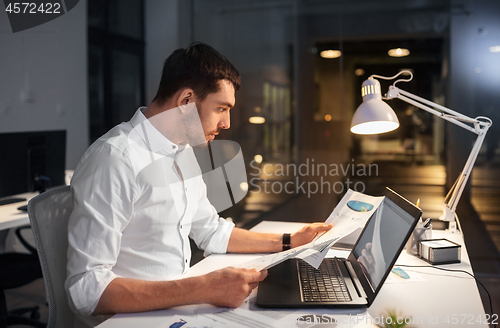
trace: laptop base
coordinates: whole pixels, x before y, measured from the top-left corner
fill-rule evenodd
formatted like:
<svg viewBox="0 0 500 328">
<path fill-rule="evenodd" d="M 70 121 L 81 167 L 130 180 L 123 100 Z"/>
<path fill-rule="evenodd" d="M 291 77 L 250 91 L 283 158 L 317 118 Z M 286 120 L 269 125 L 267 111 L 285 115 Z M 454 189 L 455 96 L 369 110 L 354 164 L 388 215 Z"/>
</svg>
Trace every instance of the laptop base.
<svg viewBox="0 0 500 328">
<path fill-rule="evenodd" d="M 340 261 L 339 266 L 352 299 L 352 301 L 346 302 L 335 302 L 319 301 L 321 302 L 302 301 L 297 265 L 297 261 L 304 261 L 299 259 L 290 259 L 268 270 L 268 275 L 265 280 L 259 283 L 256 305 L 266 308 L 319 308 L 323 307 L 328 308 L 362 308 L 367 306 L 367 300 L 359 295 L 351 279 L 345 264 L 346 259 L 340 259 L 336 258 L 335 260 Z"/>
</svg>

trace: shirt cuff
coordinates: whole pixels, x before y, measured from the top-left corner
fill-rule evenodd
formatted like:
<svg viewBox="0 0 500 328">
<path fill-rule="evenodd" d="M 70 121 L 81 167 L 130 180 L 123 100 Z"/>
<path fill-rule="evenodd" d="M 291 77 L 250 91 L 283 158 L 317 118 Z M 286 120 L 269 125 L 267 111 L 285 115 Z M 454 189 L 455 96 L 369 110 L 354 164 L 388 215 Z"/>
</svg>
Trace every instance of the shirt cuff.
<svg viewBox="0 0 500 328">
<path fill-rule="evenodd" d="M 91 316 L 95 310 L 103 292 L 109 284 L 116 276 L 112 271 L 106 271 L 96 272 L 90 271 L 85 274 L 68 288 L 68 292 L 75 309 L 82 315 L 87 316 Z"/>
<path fill-rule="evenodd" d="M 227 248 L 230 236 L 234 227 L 234 223 L 226 220 L 220 217 L 219 218 L 219 225 L 217 229 L 212 236 L 209 243 L 204 252 L 204 256 L 207 256 L 211 254 L 222 254 L 227 252 Z"/>
</svg>

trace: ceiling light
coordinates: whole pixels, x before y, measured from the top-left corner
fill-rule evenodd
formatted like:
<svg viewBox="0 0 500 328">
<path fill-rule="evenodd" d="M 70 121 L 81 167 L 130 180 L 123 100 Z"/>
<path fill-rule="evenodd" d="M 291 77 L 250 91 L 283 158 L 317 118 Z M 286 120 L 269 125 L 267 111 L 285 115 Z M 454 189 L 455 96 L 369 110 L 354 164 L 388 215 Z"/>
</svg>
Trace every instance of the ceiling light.
<svg viewBox="0 0 500 328">
<path fill-rule="evenodd" d="M 337 58 L 341 56 L 341 51 L 337 50 L 323 50 L 325 51 L 321 51 L 320 56 L 323 58 L 329 58 L 327 59 Z"/>
<path fill-rule="evenodd" d="M 254 158 L 255 162 L 259 164 L 262 163 L 263 159 L 262 155 L 258 154 L 254 156 Z"/>
<path fill-rule="evenodd" d="M 411 53 L 410 52 L 408 49 L 400 48 L 394 48 L 396 49 L 391 49 L 388 51 L 388 55 L 392 57 L 402 57 L 407 56 Z"/>
<path fill-rule="evenodd" d="M 500 45 L 496 45 L 498 46 L 491 46 L 489 49 L 490 52 L 495 53 L 500 53 Z"/>
<path fill-rule="evenodd" d="M 248 183 L 246 182 L 241 182 L 240 184 L 240 188 L 241 190 L 246 192 L 247 190 L 248 192 Z"/>
<path fill-rule="evenodd" d="M 263 124 L 265 122 L 265 118 L 260 116 L 254 116 L 249 118 L 249 122 L 253 124 Z"/>
<path fill-rule="evenodd" d="M 356 69 L 354 73 L 355 73 L 356 76 L 361 76 L 365 74 L 365 70 L 361 68 L 357 68 L 359 69 Z"/>
</svg>

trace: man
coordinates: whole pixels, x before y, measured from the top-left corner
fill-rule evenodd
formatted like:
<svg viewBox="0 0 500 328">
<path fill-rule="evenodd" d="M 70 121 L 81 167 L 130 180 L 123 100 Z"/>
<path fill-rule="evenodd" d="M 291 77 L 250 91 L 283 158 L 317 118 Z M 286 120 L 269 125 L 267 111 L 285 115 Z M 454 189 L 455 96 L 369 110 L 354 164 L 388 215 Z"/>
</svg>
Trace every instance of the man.
<svg viewBox="0 0 500 328">
<path fill-rule="evenodd" d="M 86 323 L 94 324 L 103 319 L 96 315 L 153 310 L 188 304 L 207 303 L 217 306 L 238 307 L 268 272 L 233 268 L 218 270 L 203 276 L 182 279 L 181 275 L 189 269 L 190 252 L 189 235 L 206 254 L 230 252 L 275 252 L 283 250 L 283 236 L 278 234 L 260 234 L 237 228 L 232 223 L 220 218 L 206 196 L 206 189 L 197 166 L 192 147 L 213 140 L 221 130 L 230 128 L 230 111 L 235 103 L 234 95 L 240 84 L 240 75 L 224 56 L 208 45 L 196 43 L 185 49 L 178 49 L 165 61 L 158 93 L 149 107 L 139 109 L 130 121 L 116 126 L 92 145 L 83 156 L 75 172 L 71 183 L 74 200 L 74 209 L 69 222 L 68 276 L 66 286 L 70 302 L 79 319 L 87 315 Z M 291 235 L 290 243 L 293 248 L 311 241 L 317 233 L 330 229 L 331 225 L 311 224 Z"/>
</svg>

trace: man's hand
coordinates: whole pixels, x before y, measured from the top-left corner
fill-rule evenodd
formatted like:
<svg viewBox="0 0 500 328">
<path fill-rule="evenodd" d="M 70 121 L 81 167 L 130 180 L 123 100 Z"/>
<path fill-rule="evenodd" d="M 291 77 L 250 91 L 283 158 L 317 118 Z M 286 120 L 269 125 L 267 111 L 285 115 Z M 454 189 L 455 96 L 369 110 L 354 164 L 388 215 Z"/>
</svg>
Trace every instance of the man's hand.
<svg viewBox="0 0 500 328">
<path fill-rule="evenodd" d="M 223 269 L 211 272 L 206 275 L 207 281 L 206 288 L 203 292 L 208 296 L 205 302 L 219 307 L 239 307 L 257 285 L 261 281 L 267 276 L 267 270 L 260 271 L 237 268 L 229 267 Z"/>
<path fill-rule="evenodd" d="M 149 281 L 118 277 L 111 281 L 103 293 L 93 314 L 109 314 L 131 312 L 138 312 L 169 308 L 176 306 L 185 305 L 207 303 L 217 306 L 228 307 L 238 307 L 258 284 L 267 276 L 267 270 L 259 271 L 229 267 L 200 276 L 170 281 Z"/>
<path fill-rule="evenodd" d="M 291 234 L 291 244 L 292 248 L 300 246 L 310 242 L 319 233 L 327 231 L 331 229 L 333 225 L 332 224 L 316 223 L 312 223 L 302 228 L 296 232 Z"/>
</svg>

